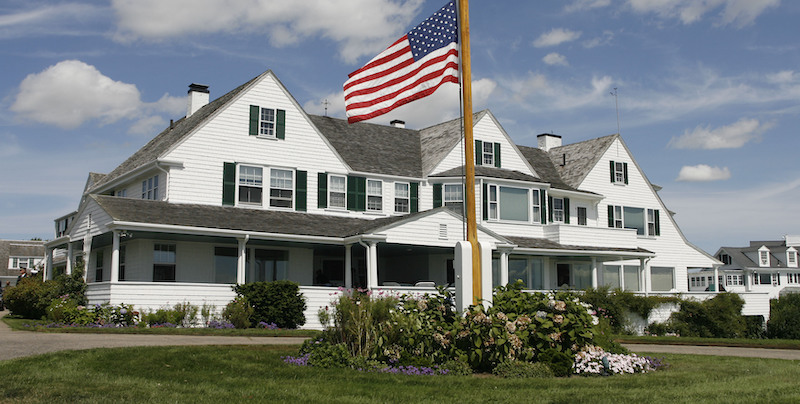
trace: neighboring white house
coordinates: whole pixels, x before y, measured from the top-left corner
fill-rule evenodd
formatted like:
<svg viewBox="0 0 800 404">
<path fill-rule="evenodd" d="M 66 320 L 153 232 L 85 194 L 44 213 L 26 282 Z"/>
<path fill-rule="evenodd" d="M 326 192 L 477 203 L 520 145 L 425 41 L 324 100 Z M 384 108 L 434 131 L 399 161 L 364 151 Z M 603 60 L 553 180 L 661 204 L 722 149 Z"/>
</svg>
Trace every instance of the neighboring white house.
<svg viewBox="0 0 800 404">
<path fill-rule="evenodd" d="M 51 269 L 53 250 L 64 249 L 69 258 L 65 269 L 68 273 L 78 256 L 86 257 L 89 302 L 128 303 L 145 309 L 183 302 L 222 306 L 233 298 L 231 284 L 265 280 L 288 279 L 298 282 L 308 302 L 307 327 L 318 327 L 316 313 L 340 286 L 419 292 L 454 283 L 454 247 L 464 234 L 463 146 L 459 119 L 419 130 L 406 129 L 401 121 L 385 126 L 307 114 L 271 71 L 267 71 L 210 103 L 207 86 L 190 85 L 187 117 L 177 120 L 109 174 L 90 174 L 81 203 L 66 230 L 46 245 Z M 688 293 L 687 274 L 699 268 L 711 271 L 722 264 L 687 241 L 657 194 L 658 187 L 650 183 L 618 134 L 563 146 L 559 136 L 543 134 L 536 148 L 515 145 L 491 111 L 475 113 L 476 187 L 479 240 L 491 248 L 481 253 L 492 266 L 483 273 L 495 285 L 522 278 L 528 289 L 581 288 L 604 285 L 645 293 Z"/>
<path fill-rule="evenodd" d="M 19 274 L 20 268 L 26 270 L 29 274 L 38 272 L 43 267 L 45 255 L 45 251 L 44 242 L 40 240 L 0 240 L 0 280 L 4 288 L 7 281 L 14 285 Z"/>
<path fill-rule="evenodd" d="M 794 236 L 786 235 L 784 240 L 770 241 L 751 241 L 749 247 L 721 247 L 714 255 L 724 264 L 717 270 L 717 277 L 724 290 L 740 293 L 749 292 L 758 292 L 767 293 L 771 299 L 789 293 L 800 293 L 800 267 L 798 263 L 798 249 L 800 249 L 800 236 Z M 689 290 L 705 290 L 713 283 L 714 274 L 707 271 L 699 271 L 690 275 L 689 282 Z M 714 290 L 714 284 L 709 289 Z"/>
</svg>

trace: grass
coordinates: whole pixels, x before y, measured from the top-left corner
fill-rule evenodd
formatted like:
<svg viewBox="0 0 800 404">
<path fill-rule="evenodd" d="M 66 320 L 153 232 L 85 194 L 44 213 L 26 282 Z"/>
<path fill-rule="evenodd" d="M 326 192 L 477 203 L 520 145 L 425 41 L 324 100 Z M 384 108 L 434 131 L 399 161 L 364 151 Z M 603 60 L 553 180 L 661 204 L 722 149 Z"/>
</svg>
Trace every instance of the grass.
<svg viewBox="0 0 800 404">
<path fill-rule="evenodd" d="M 46 328 L 45 325 L 51 323 L 48 321 L 13 318 L 7 315 L 1 320 L 12 329 L 18 331 L 50 332 L 55 333 L 96 333 L 119 334 L 140 334 L 173 335 L 220 336 L 277 336 L 316 337 L 321 332 L 314 330 L 282 329 L 274 330 L 253 328 L 249 329 L 222 329 L 200 328 L 138 328 L 134 327 L 112 328 L 85 328 L 81 327 L 69 328 Z"/>
<path fill-rule="evenodd" d="M 687 337 L 670 337 L 662 336 L 658 337 L 648 336 L 636 336 L 620 335 L 615 338 L 616 342 L 634 344 L 638 343 L 647 344 L 678 345 L 719 346 L 743 347 L 779 349 L 800 349 L 800 340 L 775 339 L 713 338 Z"/>
<path fill-rule="evenodd" d="M 706 403 L 723 402 L 799 402 L 800 396 L 796 381 L 800 376 L 798 362 L 781 360 L 681 355 L 663 355 L 671 368 L 651 374 L 604 377 L 576 377 L 561 379 L 501 379 L 490 376 L 443 376 L 438 377 L 361 373 L 353 370 L 304 368 L 284 364 L 280 357 L 297 353 L 297 347 L 262 346 L 206 346 L 202 347 L 146 347 L 62 352 L 0 362 L 0 402 L 38 403 L 67 402 L 304 402 L 347 403 L 402 402 L 442 403 L 457 402 L 561 403 L 678 402 Z"/>
</svg>

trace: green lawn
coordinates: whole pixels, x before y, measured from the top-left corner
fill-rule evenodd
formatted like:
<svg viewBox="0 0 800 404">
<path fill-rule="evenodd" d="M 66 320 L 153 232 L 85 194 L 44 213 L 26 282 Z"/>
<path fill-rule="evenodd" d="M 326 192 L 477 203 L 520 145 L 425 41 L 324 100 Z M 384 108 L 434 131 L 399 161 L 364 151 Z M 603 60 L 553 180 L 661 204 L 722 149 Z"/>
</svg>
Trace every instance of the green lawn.
<svg viewBox="0 0 800 404">
<path fill-rule="evenodd" d="M 752 402 L 800 402 L 800 390 L 796 381 L 800 378 L 800 363 L 793 361 L 708 356 L 664 355 L 671 368 L 651 374 L 585 378 L 508 380 L 487 376 L 409 376 L 365 373 L 349 370 L 330 370 L 299 367 L 284 364 L 280 357 L 295 353 L 297 347 L 260 346 L 220 347 L 150 347 L 63 352 L 0 362 L 0 402 L 105 402 L 178 402 L 201 403 L 275 402 L 346 403 L 397 402 L 463 403 L 488 402 L 530 403 L 543 402 L 555 403 Z"/>
<path fill-rule="evenodd" d="M 746 347 L 780 349 L 800 349 L 800 340 L 774 339 L 714 338 L 686 337 L 666 337 L 636 336 L 620 335 L 614 339 L 621 343 L 640 343 L 657 344 L 680 345 L 717 346 Z"/>
</svg>

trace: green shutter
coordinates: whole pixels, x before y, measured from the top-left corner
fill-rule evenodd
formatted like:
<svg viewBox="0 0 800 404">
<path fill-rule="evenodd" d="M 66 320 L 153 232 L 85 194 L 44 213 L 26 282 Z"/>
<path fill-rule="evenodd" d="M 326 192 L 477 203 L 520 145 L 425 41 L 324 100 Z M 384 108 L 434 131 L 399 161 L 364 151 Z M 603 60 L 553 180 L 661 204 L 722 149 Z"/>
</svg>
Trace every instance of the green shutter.
<svg viewBox="0 0 800 404">
<path fill-rule="evenodd" d="M 481 166 L 483 158 L 482 157 L 482 141 L 478 140 L 475 140 L 475 165 L 477 166 Z"/>
<path fill-rule="evenodd" d="M 260 107 L 256 105 L 250 105 L 249 128 L 249 136 L 256 136 L 259 134 L 260 112 Z"/>
<path fill-rule="evenodd" d="M 321 172 L 318 175 L 318 188 L 317 192 L 318 196 L 318 208 L 327 208 L 327 180 L 328 176 L 327 173 Z"/>
<path fill-rule="evenodd" d="M 441 207 L 442 205 L 442 192 L 443 185 L 441 184 L 433 184 L 433 208 Z"/>
<path fill-rule="evenodd" d="M 415 213 L 419 212 L 418 194 L 419 192 L 419 182 L 411 182 L 410 185 L 410 213 Z"/>
<path fill-rule="evenodd" d="M 612 205 L 608 205 L 608 227 L 613 228 L 615 227 L 614 218 L 614 206 Z"/>
<path fill-rule="evenodd" d="M 628 165 L 627 163 L 623 163 L 623 171 L 624 183 L 627 184 L 628 184 Z"/>
<path fill-rule="evenodd" d="M 547 199 L 546 192 L 543 188 L 542 190 L 540 190 L 540 209 L 541 223 L 546 225 L 547 221 L 547 204 L 546 206 Z"/>
<path fill-rule="evenodd" d="M 285 139 L 285 110 L 276 109 L 276 137 L 279 139 Z"/>
<path fill-rule="evenodd" d="M 659 210 L 654 210 L 655 230 L 655 234 L 656 236 L 660 236 L 660 217 Z"/>
<path fill-rule="evenodd" d="M 366 177 L 348 176 L 347 179 L 347 206 L 349 210 L 356 211 L 366 211 Z"/>
<path fill-rule="evenodd" d="M 235 203 L 235 195 L 236 187 L 235 183 L 236 171 L 236 163 L 231 163 L 225 162 L 223 166 L 223 179 L 222 202 L 223 206 L 233 206 Z"/>
<path fill-rule="evenodd" d="M 553 213 L 552 208 L 553 204 L 553 200 L 552 196 L 548 196 L 548 202 L 547 206 L 548 214 L 548 222 L 552 223 L 553 221 Z"/>
<path fill-rule="evenodd" d="M 569 225 L 570 221 L 570 211 L 569 198 L 563 198 L 564 218 L 564 223 Z"/>
<path fill-rule="evenodd" d="M 614 183 L 615 181 L 615 163 L 614 161 L 610 161 L 610 179 L 611 183 Z"/>
<path fill-rule="evenodd" d="M 488 184 L 484 183 L 482 186 L 482 202 L 483 220 L 487 220 L 489 219 L 488 210 Z"/>
<path fill-rule="evenodd" d="M 295 176 L 295 188 L 296 192 L 295 201 L 295 211 L 307 211 L 307 172 L 305 171 L 297 170 Z"/>
<path fill-rule="evenodd" d="M 494 143 L 494 163 L 495 167 L 499 168 L 501 167 L 500 152 L 501 147 L 500 143 Z"/>
</svg>

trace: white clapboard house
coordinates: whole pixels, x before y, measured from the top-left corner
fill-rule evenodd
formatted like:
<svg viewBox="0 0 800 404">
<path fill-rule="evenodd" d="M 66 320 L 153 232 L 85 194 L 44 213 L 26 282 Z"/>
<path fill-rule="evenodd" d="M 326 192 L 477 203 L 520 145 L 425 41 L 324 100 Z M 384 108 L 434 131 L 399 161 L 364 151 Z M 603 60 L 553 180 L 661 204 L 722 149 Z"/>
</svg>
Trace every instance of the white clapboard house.
<svg viewBox="0 0 800 404">
<path fill-rule="evenodd" d="M 68 272 L 79 258 L 86 261 L 89 302 L 125 303 L 148 309 L 184 302 L 222 307 L 234 297 L 231 284 L 286 279 L 298 282 L 307 301 L 307 327 L 319 327 L 316 312 L 340 286 L 422 293 L 454 282 L 454 245 L 464 238 L 463 159 L 460 119 L 419 130 L 406 129 L 398 120 L 387 126 L 368 123 L 348 124 L 345 120 L 307 114 L 271 70 L 210 102 L 208 86 L 190 85 L 187 117 L 177 120 L 110 173 L 90 176 L 81 203 L 66 231 L 47 245 L 48 257 L 56 250 L 66 251 Z M 493 263 L 483 273 L 494 286 L 521 278 L 531 290 L 607 285 L 645 293 L 688 292 L 686 279 L 689 269 L 712 269 L 722 264 L 688 242 L 620 136 L 614 135 L 562 146 L 560 136 L 540 134 L 538 147 L 516 146 L 491 112 L 483 110 L 474 116 L 476 163 L 476 206 L 483 261 Z"/>
</svg>

